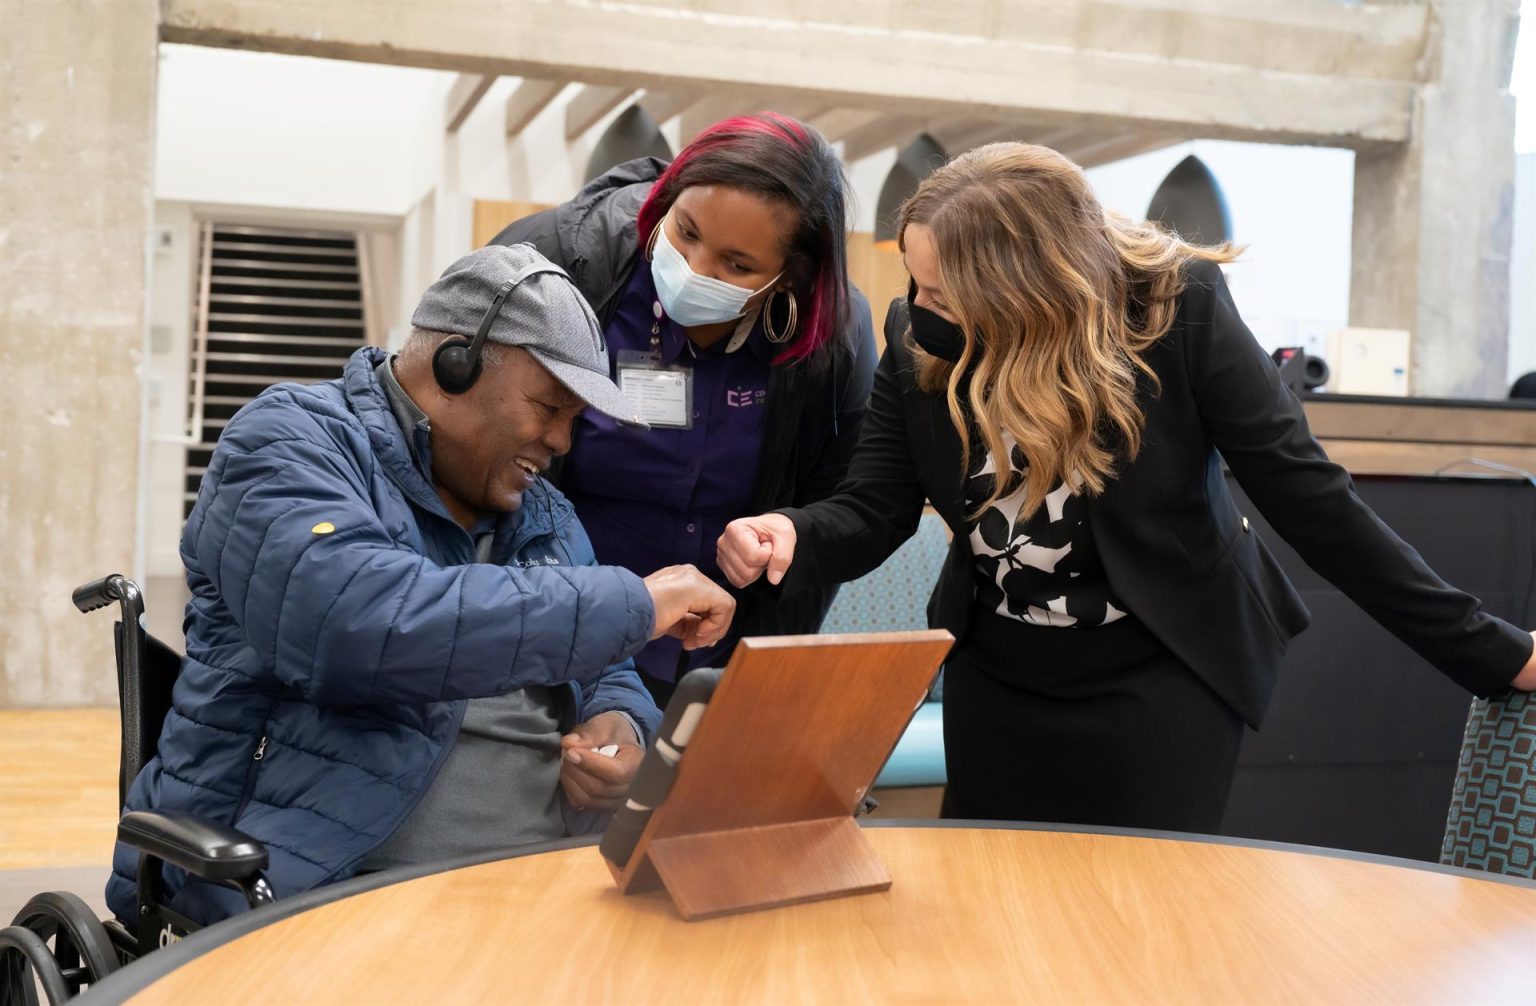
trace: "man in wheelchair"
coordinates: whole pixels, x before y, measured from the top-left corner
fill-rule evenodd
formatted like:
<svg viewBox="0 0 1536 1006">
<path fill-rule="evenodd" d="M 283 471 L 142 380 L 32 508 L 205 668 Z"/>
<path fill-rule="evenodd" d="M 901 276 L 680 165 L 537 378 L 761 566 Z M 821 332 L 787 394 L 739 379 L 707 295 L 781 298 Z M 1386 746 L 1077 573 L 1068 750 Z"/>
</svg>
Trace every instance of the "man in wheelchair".
<svg viewBox="0 0 1536 1006">
<path fill-rule="evenodd" d="M 597 566 L 586 535 L 564 497 L 537 474 L 569 448 L 573 419 L 587 405 L 627 423 L 635 413 L 611 381 L 598 321 L 564 273 L 524 245 L 485 248 L 458 261 L 427 291 L 413 315 L 413 334 L 398 355 L 360 349 L 337 381 L 270 387 L 231 420 L 215 450 L 181 541 L 191 595 L 185 621 L 187 650 L 156 752 L 129 789 L 126 810 L 181 811 L 232 826 L 263 843 L 271 856 L 266 878 L 278 898 L 376 869 L 597 831 L 620 799 L 660 716 L 629 660 L 649 639 L 671 631 L 691 647 L 715 643 L 728 627 L 735 602 L 693 567 L 669 567 L 643 579 L 620 568 Z M 167 867 L 163 887 L 172 910 L 201 925 L 246 908 L 240 893 Z M 137 851 L 119 842 L 106 899 L 120 919 L 134 918 Z"/>
</svg>

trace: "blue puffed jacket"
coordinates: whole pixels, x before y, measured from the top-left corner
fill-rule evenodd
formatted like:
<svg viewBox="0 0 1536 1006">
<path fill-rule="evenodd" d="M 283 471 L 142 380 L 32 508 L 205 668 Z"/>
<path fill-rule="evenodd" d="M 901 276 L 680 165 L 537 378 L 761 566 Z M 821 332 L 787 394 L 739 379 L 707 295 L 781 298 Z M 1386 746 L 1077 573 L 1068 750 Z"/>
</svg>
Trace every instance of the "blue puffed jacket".
<svg viewBox="0 0 1536 1006">
<path fill-rule="evenodd" d="M 272 856 L 268 876 L 278 898 L 352 876 L 359 861 L 397 827 L 431 783 L 457 735 L 468 700 L 537 685 L 556 686 L 564 729 L 604 711 L 622 710 L 651 735 L 660 715 L 628 659 L 648 641 L 655 610 L 641 579 L 621 568 L 597 566 L 588 539 L 563 495 L 540 479 L 525 495 L 521 509 L 499 521 L 491 563 L 476 563 L 474 540 L 451 516 L 418 467 L 374 373 L 384 352 L 366 347 L 350 358 L 340 379 L 308 386 L 282 383 L 265 391 L 231 419 L 213 455 L 180 545 L 192 596 L 186 613 L 187 652 L 155 756 L 130 788 L 126 809 L 181 810 L 231 824 L 264 843 Z M 172 908 L 203 924 L 243 909 L 240 894 L 165 870 Z M 136 852 L 119 843 L 106 895 L 119 918 L 134 918 Z M 566 810 L 573 834 L 599 829 L 605 818 Z"/>
</svg>

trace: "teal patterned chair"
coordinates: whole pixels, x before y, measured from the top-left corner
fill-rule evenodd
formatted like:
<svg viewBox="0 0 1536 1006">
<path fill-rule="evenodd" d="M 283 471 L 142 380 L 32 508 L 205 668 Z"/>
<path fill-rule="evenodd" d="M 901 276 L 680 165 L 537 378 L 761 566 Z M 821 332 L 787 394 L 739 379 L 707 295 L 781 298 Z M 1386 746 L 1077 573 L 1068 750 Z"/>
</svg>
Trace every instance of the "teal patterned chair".
<svg viewBox="0 0 1536 1006">
<path fill-rule="evenodd" d="M 841 588 L 823 624 L 822 633 L 895 631 L 927 628 L 926 603 L 946 558 L 949 541 L 943 521 L 934 513 L 923 514 L 917 533 L 875 571 Z M 875 783 L 880 787 L 944 786 L 946 779 L 942 733 L 942 679 L 919 710 Z"/>
<path fill-rule="evenodd" d="M 1473 701 L 1461 750 L 1441 856 L 1443 864 L 1536 879 L 1536 694 L 1517 692 L 1500 699 Z"/>
</svg>

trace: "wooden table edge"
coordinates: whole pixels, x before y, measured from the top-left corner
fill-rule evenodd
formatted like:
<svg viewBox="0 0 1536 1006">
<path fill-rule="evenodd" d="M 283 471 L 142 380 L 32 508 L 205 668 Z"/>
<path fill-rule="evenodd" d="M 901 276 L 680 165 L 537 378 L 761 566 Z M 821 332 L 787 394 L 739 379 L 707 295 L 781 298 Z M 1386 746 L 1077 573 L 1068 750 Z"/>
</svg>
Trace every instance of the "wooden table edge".
<svg viewBox="0 0 1536 1006">
<path fill-rule="evenodd" d="M 577 837 L 372 873 L 298 894 L 195 932 L 179 942 L 153 952 L 108 976 L 75 1001 L 85 1006 L 124 1002 L 186 963 L 265 926 L 348 897 L 398 883 L 488 863 L 596 845 L 600 835 Z M 1125 837 L 1240 847 L 1396 867 L 1536 890 L 1536 878 L 1525 878 L 1377 854 L 1257 839 L 1154 830 L 1082 825 L 1062 826 L 1045 823 L 978 820 L 932 820 L 866 819 L 859 822 L 867 828 L 1010 830 Z"/>
</svg>

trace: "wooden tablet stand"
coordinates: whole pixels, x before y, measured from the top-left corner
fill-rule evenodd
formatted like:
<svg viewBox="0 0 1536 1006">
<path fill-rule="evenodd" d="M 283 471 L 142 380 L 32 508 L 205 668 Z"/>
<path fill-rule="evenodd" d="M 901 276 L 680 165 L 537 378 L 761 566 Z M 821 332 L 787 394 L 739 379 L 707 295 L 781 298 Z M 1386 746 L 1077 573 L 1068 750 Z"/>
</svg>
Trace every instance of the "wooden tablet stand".
<svg viewBox="0 0 1536 1006">
<path fill-rule="evenodd" d="M 609 865 L 624 894 L 666 889 L 683 918 L 690 920 L 889 888 L 892 878 L 866 841 L 852 816 L 926 694 L 954 639 L 947 631 L 934 630 L 890 633 L 750 638 L 740 642 L 685 751 L 669 794 L 652 815 L 624 869 Z"/>
</svg>

